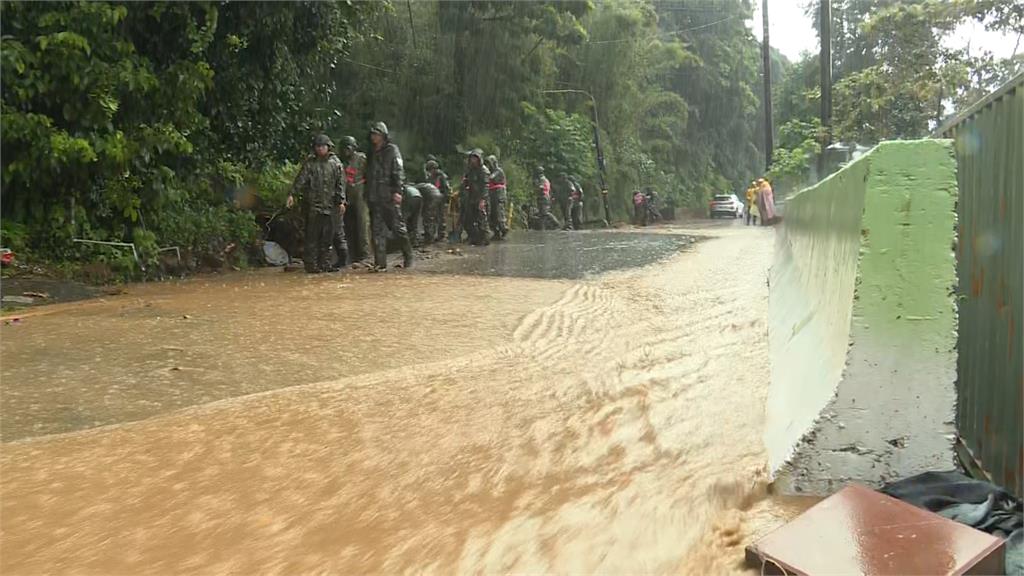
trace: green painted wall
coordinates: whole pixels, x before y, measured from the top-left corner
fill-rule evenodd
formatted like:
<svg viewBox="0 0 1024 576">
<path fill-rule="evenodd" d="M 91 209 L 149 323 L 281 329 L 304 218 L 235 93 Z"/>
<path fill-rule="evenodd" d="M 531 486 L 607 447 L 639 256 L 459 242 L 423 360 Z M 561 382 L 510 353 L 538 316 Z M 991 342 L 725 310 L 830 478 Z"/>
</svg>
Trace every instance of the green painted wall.
<svg viewBox="0 0 1024 576">
<path fill-rule="evenodd" d="M 829 493 L 850 479 L 876 484 L 931 469 L 948 469 L 953 463 L 956 308 L 952 292 L 956 279 L 953 249 L 957 190 L 955 162 L 950 141 L 887 142 L 817 185 L 801 192 L 788 201 L 771 276 L 769 332 L 772 362 L 772 381 L 768 397 L 765 439 L 777 485 L 789 492 Z"/>
</svg>

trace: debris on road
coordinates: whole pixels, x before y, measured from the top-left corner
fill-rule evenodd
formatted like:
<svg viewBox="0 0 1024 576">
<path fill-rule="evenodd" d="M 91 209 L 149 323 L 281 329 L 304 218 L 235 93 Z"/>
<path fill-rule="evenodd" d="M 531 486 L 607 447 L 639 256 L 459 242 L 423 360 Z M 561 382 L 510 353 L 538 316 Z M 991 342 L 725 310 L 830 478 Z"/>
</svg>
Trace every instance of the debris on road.
<svg viewBox="0 0 1024 576">
<path fill-rule="evenodd" d="M 31 304 L 35 303 L 35 299 L 31 297 L 25 296 L 2 296 L 2 304 Z"/>
<path fill-rule="evenodd" d="M 960 574 L 1003 574 L 1004 540 L 858 484 L 851 484 L 813 507 L 806 512 L 746 548 L 747 564 L 772 574 Z"/>
<path fill-rule="evenodd" d="M 289 255 L 282 246 L 275 242 L 269 241 L 263 241 L 263 252 L 266 263 L 270 266 L 285 266 L 289 263 L 290 259 Z"/>
</svg>

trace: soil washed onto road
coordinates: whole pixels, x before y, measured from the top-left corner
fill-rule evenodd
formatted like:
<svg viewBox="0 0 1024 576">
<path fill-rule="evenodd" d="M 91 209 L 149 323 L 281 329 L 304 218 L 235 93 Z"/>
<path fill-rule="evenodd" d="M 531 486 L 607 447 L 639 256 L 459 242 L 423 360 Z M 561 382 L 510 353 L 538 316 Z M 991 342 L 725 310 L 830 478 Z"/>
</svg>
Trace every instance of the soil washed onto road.
<svg viewBox="0 0 1024 576">
<path fill-rule="evenodd" d="M 772 231 L 729 224 L 700 229 L 701 242 L 668 238 L 675 247 L 636 267 L 556 279 L 448 274 L 439 260 L 418 273 L 319 275 L 257 273 L 136 287 L 113 299 L 80 303 L 3 327 L 2 573 L 6 574 L 347 573 L 741 573 L 744 543 L 797 513 L 807 504 L 767 498 L 761 433 L 768 380 L 766 275 L 773 242 Z M 601 234 L 631 242 L 629 231 Z"/>
</svg>

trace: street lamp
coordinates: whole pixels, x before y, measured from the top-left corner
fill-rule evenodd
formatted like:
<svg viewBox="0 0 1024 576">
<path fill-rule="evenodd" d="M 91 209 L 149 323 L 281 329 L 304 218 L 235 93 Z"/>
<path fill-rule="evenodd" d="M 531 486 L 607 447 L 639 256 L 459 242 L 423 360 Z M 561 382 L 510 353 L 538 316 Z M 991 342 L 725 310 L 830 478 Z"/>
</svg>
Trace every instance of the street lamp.
<svg viewBox="0 0 1024 576">
<path fill-rule="evenodd" d="M 610 226 L 611 220 L 607 196 L 608 192 L 605 176 L 605 164 L 602 149 L 600 144 L 599 129 L 597 105 L 596 100 L 592 94 L 587 91 L 580 89 L 560 89 L 556 90 L 545 90 L 541 93 L 548 94 L 573 93 L 586 95 L 590 98 L 592 105 L 592 121 L 594 132 L 594 141 L 596 153 L 596 159 L 603 205 L 605 216 L 605 227 Z"/>
</svg>

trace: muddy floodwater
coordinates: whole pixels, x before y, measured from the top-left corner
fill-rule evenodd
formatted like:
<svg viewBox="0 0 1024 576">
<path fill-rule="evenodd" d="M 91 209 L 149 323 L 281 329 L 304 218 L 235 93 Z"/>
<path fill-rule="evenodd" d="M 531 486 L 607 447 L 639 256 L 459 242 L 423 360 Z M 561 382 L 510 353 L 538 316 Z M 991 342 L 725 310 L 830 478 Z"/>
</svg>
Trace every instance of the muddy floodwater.
<svg viewBox="0 0 1024 576">
<path fill-rule="evenodd" d="M 556 278 L 488 276 L 495 256 L 465 251 L 487 269 L 437 261 L 414 273 L 305 276 L 272 271 L 128 288 L 128 294 L 37 312 L 1 329 L 0 574 L 524 573 L 743 573 L 743 545 L 807 506 L 766 496 L 761 426 L 768 379 L 766 274 L 772 247 L 772 231 L 726 224 L 695 231 L 705 239 L 692 245 L 676 231 L 662 231 L 675 246 L 642 266 Z M 567 254 L 593 240 L 562 233 L 547 250 Z"/>
</svg>

